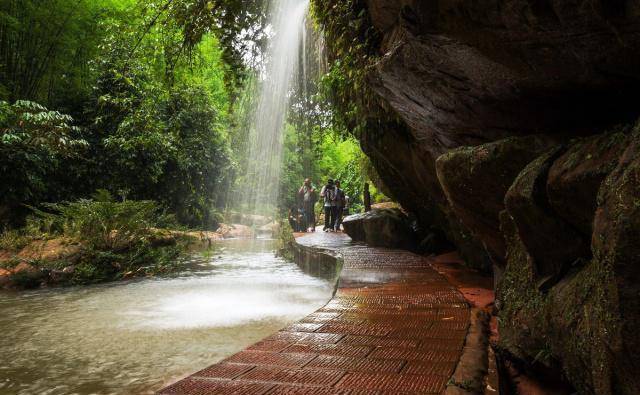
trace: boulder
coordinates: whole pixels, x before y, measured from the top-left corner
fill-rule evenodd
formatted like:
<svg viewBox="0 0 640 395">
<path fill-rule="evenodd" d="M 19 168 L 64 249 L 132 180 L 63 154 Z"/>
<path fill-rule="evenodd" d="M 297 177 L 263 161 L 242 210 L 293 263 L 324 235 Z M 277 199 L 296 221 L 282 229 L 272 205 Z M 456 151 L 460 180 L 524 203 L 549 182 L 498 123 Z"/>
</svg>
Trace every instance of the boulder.
<svg viewBox="0 0 640 395">
<path fill-rule="evenodd" d="M 494 260 L 502 259 L 506 265 L 498 289 L 503 347 L 528 362 L 538 361 L 565 375 L 581 394 L 640 394 L 633 377 L 640 377 L 633 328 L 637 328 L 638 268 L 637 177 L 634 168 L 637 155 L 626 131 L 606 133 L 614 125 L 630 122 L 639 115 L 636 97 L 640 84 L 640 5 L 633 1 L 573 1 L 489 0 L 471 1 L 368 0 L 352 3 L 355 17 L 362 10 L 363 17 L 326 20 L 325 32 L 345 32 L 363 22 L 368 45 L 363 52 L 350 53 L 341 40 L 327 40 L 329 60 L 340 59 L 345 54 L 376 59 L 372 67 L 366 68 L 365 87 L 351 86 L 344 90 L 355 101 L 359 100 L 364 114 L 350 126 L 366 124 L 357 138 L 382 180 L 405 210 L 416 216 L 423 229 L 438 228 L 459 248 L 468 264 L 481 268 L 488 252 Z M 482 145 L 539 134 L 559 145 L 557 150 L 538 155 L 522 146 L 501 153 L 496 146 L 484 162 Z M 317 5 L 338 4 L 337 0 L 313 0 Z M 473 160 L 478 162 L 478 169 L 463 168 Z M 360 237 L 366 239 L 363 223 L 358 225 Z"/>
<path fill-rule="evenodd" d="M 547 191 L 550 205 L 559 216 L 588 239 L 590 238 L 593 230 L 592 224 L 597 204 L 596 200 L 601 183 L 618 164 L 619 159 L 628 144 L 628 134 L 619 131 L 594 136 L 575 141 L 561 156 L 556 159 L 550 168 L 547 183 Z"/>
<path fill-rule="evenodd" d="M 583 256 L 581 265 L 571 265 L 541 288 L 540 278 L 543 270 L 550 270 L 549 261 L 541 267 L 540 262 L 549 259 L 559 263 L 580 255 L 580 247 L 565 233 L 569 224 L 545 204 L 546 169 L 551 168 L 554 159 L 563 158 L 572 149 L 544 155 L 530 164 L 518 178 L 507 194 L 507 209 L 501 215 L 502 230 L 507 244 L 507 265 L 497 291 L 500 321 L 500 345 L 510 353 L 531 364 L 541 364 L 567 377 L 579 393 L 611 395 L 616 394 L 628 395 L 640 393 L 640 355 L 637 351 L 640 343 L 637 331 L 640 321 L 640 203 L 640 131 L 636 130 L 633 134 L 624 136 L 626 148 L 600 186 L 595 210 L 591 211 L 589 203 L 583 206 L 589 212 L 579 212 L 585 219 L 590 211 L 594 219 L 589 256 Z M 613 141 L 599 140 L 603 144 L 597 152 L 605 158 L 610 154 L 609 148 L 619 143 L 620 136 L 609 135 Z M 577 143 L 586 150 L 594 152 L 591 144 Z M 594 174 L 586 165 L 587 178 Z M 576 230 L 573 237 L 581 237 Z"/>
<path fill-rule="evenodd" d="M 393 191 L 393 196 L 405 210 L 415 216 L 421 228 L 425 229 L 436 228 L 451 242 L 457 246 L 460 253 L 469 265 L 480 270 L 487 271 L 491 269 L 491 262 L 481 242 L 471 236 L 471 232 L 466 227 L 452 212 L 436 176 L 435 161 L 430 152 L 409 134 L 405 126 L 395 123 L 387 124 L 382 122 L 376 126 L 380 131 L 364 134 L 361 138 L 361 145 L 375 167 L 377 172 L 387 187 Z"/>
<path fill-rule="evenodd" d="M 257 229 L 256 232 L 258 234 L 270 237 L 276 236 L 279 230 L 279 224 L 275 221 L 268 224 L 262 226 Z"/>
<path fill-rule="evenodd" d="M 637 115 L 636 94 L 640 86 L 640 7 L 634 2 L 614 2 L 601 0 L 572 2 L 519 0 L 448 1 L 442 0 L 368 0 L 352 3 L 356 11 L 354 17 L 326 21 L 326 31 L 353 31 L 352 26 L 334 26 L 341 23 L 365 21 L 369 47 L 361 55 L 377 60 L 366 73 L 367 96 L 359 86 L 351 87 L 354 102 L 364 96 L 366 127 L 364 132 L 358 134 L 361 144 L 383 182 L 405 209 L 418 217 L 423 227 L 438 226 L 460 249 L 476 252 L 465 256 L 468 262 L 478 267 L 483 265 L 482 243 L 478 237 L 465 237 L 478 229 L 466 229 L 469 218 L 463 220 L 452 214 L 438 179 L 435 163 L 440 156 L 458 147 L 472 147 L 508 138 L 540 134 L 563 142 L 601 132 L 613 124 L 627 122 Z M 340 59 L 346 52 L 341 40 L 327 40 L 329 59 Z M 500 257 L 492 251 L 501 249 L 499 238 L 493 231 L 493 237 L 485 242 L 493 258 Z M 495 230 L 497 222 L 495 215 L 489 224 L 480 224 L 484 228 Z M 334 0 L 313 0 L 321 5 L 341 3 Z M 362 17 L 355 17 L 362 8 Z"/>
<path fill-rule="evenodd" d="M 640 337 L 637 332 L 640 326 L 640 131 L 637 127 L 618 165 L 603 183 L 598 196 L 599 202 L 594 221 L 594 230 L 592 240 L 594 259 L 599 265 L 601 271 L 596 279 L 601 282 L 599 297 L 608 299 L 611 309 L 598 309 L 595 305 L 592 310 L 596 318 L 594 328 L 599 334 L 598 344 L 601 348 L 600 363 L 605 364 L 594 371 L 601 376 L 598 382 L 602 384 L 602 394 L 606 390 L 622 394 L 640 394 Z"/>
<path fill-rule="evenodd" d="M 508 213 L 514 221 L 520 239 L 525 246 L 527 252 L 533 259 L 536 280 L 542 290 L 547 288 L 559 280 L 572 265 L 580 264 L 581 260 L 590 258 L 589 243 L 550 208 L 546 192 L 546 181 L 550 166 L 558 156 L 564 152 L 563 147 L 557 147 L 544 154 L 532 162 L 522 171 L 508 191 L 505 197 L 505 205 Z"/>
<path fill-rule="evenodd" d="M 25 262 L 20 262 L 12 271 L 11 280 L 12 284 L 20 288 L 36 288 L 41 285 L 47 274 L 39 269 Z"/>
<path fill-rule="evenodd" d="M 527 136 L 510 138 L 474 147 L 465 147 L 453 150 L 439 157 L 436 162 L 437 175 L 448 201 L 457 217 L 473 234 L 478 239 L 482 241 L 495 261 L 503 266 L 505 251 L 504 240 L 500 231 L 499 214 L 504 208 L 504 196 L 511 185 L 522 169 L 551 146 L 551 140 L 543 136 Z"/>
<path fill-rule="evenodd" d="M 417 244 L 416 235 L 407 216 L 401 210 L 397 209 L 376 209 L 360 214 L 350 215 L 344 219 L 343 224 L 346 233 L 355 241 L 364 242 L 371 246 L 391 248 L 400 248 L 414 250 L 417 248 Z"/>
<path fill-rule="evenodd" d="M 221 224 L 219 229 L 216 232 L 222 235 L 222 237 L 226 239 L 233 238 L 253 238 L 255 233 L 252 228 L 246 225 L 236 224 L 229 225 Z"/>
</svg>

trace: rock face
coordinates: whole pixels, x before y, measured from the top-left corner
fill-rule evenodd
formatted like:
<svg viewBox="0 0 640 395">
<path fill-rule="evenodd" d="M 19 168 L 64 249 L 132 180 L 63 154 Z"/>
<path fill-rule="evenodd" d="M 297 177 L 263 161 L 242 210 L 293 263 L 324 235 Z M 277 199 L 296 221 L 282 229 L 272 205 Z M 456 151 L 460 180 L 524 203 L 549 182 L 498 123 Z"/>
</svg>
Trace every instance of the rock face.
<svg viewBox="0 0 640 395">
<path fill-rule="evenodd" d="M 577 256 L 586 252 L 572 249 L 577 244 L 579 236 L 574 234 L 573 244 L 561 249 L 557 241 L 549 244 L 546 253 L 526 245 L 524 237 L 532 238 L 530 231 L 522 231 L 519 218 L 512 214 L 509 204 L 502 215 L 503 232 L 507 241 L 507 268 L 498 290 L 502 308 L 500 333 L 502 344 L 520 358 L 530 361 L 544 354 L 544 363 L 561 368 L 580 393 L 608 394 L 631 394 L 640 393 L 638 342 L 637 328 L 640 323 L 639 286 L 638 259 L 640 252 L 640 154 L 640 134 L 637 130 L 629 139 L 630 144 L 595 194 L 583 196 L 586 201 L 591 201 L 598 195 L 598 202 L 592 213 L 594 220 L 590 251 L 577 262 L 571 264 L 542 290 L 540 284 L 548 273 L 542 261 L 558 253 L 555 262 L 558 268 L 571 251 Z M 544 167 L 543 160 L 536 161 L 528 167 L 532 170 Z M 543 220 L 536 232 L 544 232 L 549 223 Z M 556 216 L 555 226 L 569 226 Z M 517 180 L 509 194 L 523 185 Z M 581 147 L 594 147 L 588 142 Z M 546 182 L 555 180 L 549 177 Z"/>
<path fill-rule="evenodd" d="M 349 216 L 344 219 L 343 224 L 346 233 L 355 241 L 366 242 L 368 245 L 376 247 L 399 248 L 411 250 L 415 250 L 418 245 L 415 234 L 408 218 L 401 210 L 396 208 L 392 209 L 374 209 L 369 212 Z"/>
<path fill-rule="evenodd" d="M 640 319 L 640 221 L 639 128 L 614 126 L 634 124 L 640 113 L 635 96 L 640 84 L 640 1 L 579 0 L 575 1 L 503 0 L 459 1 L 429 0 L 363 0 L 369 23 L 378 35 L 378 60 L 366 79 L 379 104 L 369 130 L 361 136 L 361 144 L 387 187 L 406 210 L 417 217 L 422 228 L 437 227 L 457 246 L 470 264 L 485 269 L 491 261 L 496 276 L 502 347 L 525 362 L 542 364 L 563 374 L 581 394 L 640 394 L 640 357 L 637 332 Z"/>
<path fill-rule="evenodd" d="M 551 146 L 552 142 L 543 136 L 529 136 L 520 138 L 511 138 L 475 147 L 465 147 L 453 150 L 439 157 L 436 162 L 437 176 L 454 213 L 467 228 L 471 230 L 475 237 L 483 242 L 494 263 L 502 267 L 504 266 L 505 245 L 500 229 L 499 215 L 504 208 L 504 198 L 508 189 L 520 172 L 534 159 Z"/>
<path fill-rule="evenodd" d="M 478 2 L 431 0 L 366 0 L 370 22 L 380 35 L 379 60 L 368 78 L 369 84 L 382 101 L 385 112 L 391 112 L 397 122 L 381 125 L 382 130 L 363 135 L 362 144 L 384 181 L 404 207 L 415 213 L 424 223 L 438 223 L 454 241 L 463 241 L 471 230 L 454 218 L 438 180 L 434 164 L 438 157 L 457 147 L 474 146 L 515 136 L 524 136 L 541 133 L 560 140 L 602 132 L 607 125 L 633 119 L 639 111 L 633 99 L 640 83 L 640 4 L 636 1 L 616 1 L 593 0 L 572 2 L 520 0 L 485 0 Z M 467 253 L 467 260 L 478 260 Z M 485 265 L 481 262 L 474 262 L 479 268 Z"/>
</svg>

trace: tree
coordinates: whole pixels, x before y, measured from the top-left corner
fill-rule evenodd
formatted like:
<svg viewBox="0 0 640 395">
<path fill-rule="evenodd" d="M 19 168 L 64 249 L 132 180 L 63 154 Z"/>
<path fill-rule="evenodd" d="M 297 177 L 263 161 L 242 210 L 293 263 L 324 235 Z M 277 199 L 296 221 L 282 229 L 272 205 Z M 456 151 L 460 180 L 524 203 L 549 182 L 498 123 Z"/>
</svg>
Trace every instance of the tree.
<svg viewBox="0 0 640 395">
<path fill-rule="evenodd" d="M 39 104 L 27 101 L 18 101 L 12 105 L 0 100 L 0 221 L 0 225 L 14 224 L 20 221 L 23 211 L 21 204 L 35 204 L 50 194 L 49 189 L 55 189 L 56 183 L 49 175 L 56 173 L 66 160 L 78 155 L 87 148 L 87 142 L 80 137 L 80 129 L 74 126 L 72 117 L 55 111 L 51 111 Z"/>
</svg>

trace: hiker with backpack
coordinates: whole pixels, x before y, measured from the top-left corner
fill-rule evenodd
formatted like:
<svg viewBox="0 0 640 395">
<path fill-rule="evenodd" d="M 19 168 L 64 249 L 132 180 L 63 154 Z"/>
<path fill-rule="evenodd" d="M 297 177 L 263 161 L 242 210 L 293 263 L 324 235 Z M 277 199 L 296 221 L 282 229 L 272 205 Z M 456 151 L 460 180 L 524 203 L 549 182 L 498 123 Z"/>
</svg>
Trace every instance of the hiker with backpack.
<svg viewBox="0 0 640 395">
<path fill-rule="evenodd" d="M 323 204 L 325 220 L 325 224 L 323 230 L 326 232 L 334 230 L 337 214 L 337 205 L 336 201 L 337 189 L 334 183 L 333 179 L 329 179 L 326 185 L 321 190 L 320 196 L 323 200 Z"/>
<path fill-rule="evenodd" d="M 335 189 L 336 193 L 335 198 L 335 210 L 334 231 L 339 232 L 341 227 L 344 207 L 346 206 L 346 196 L 344 192 L 340 187 L 341 186 L 340 181 L 336 180 L 335 183 Z"/>
</svg>

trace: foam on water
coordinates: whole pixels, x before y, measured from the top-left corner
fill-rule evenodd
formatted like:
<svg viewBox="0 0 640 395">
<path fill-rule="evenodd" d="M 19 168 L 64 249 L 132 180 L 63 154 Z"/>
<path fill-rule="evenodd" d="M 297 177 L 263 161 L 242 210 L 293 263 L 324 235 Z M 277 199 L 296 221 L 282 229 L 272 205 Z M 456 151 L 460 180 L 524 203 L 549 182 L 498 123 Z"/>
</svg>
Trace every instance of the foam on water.
<svg viewBox="0 0 640 395">
<path fill-rule="evenodd" d="M 274 256 L 272 243 L 267 241 L 252 242 L 239 240 L 224 242 L 225 251 L 215 253 L 213 257 L 195 259 L 196 269 L 174 278 L 162 278 L 75 288 L 42 290 L 20 293 L 0 292 L 0 394 L 103 394 L 148 394 L 185 375 L 192 373 L 240 350 L 321 307 L 332 295 L 334 282 L 308 276 L 294 265 Z"/>
</svg>

